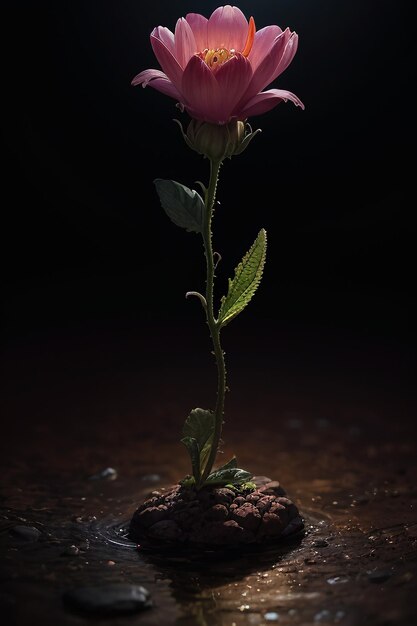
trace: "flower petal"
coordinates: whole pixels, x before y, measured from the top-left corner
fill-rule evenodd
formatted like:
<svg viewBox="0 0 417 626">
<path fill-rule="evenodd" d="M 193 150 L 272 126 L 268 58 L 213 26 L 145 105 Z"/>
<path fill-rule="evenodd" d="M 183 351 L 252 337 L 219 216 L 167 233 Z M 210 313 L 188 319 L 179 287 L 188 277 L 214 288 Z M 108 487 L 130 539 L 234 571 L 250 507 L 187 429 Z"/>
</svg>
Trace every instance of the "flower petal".
<svg viewBox="0 0 417 626">
<path fill-rule="evenodd" d="M 221 96 L 218 83 L 213 73 L 202 59 L 195 54 L 190 60 L 184 71 L 181 88 L 181 93 L 183 94 L 185 107 L 191 116 L 197 119 L 217 124 L 224 123 L 221 102 Z"/>
<path fill-rule="evenodd" d="M 241 99 L 243 95 L 246 91 L 252 77 L 252 68 L 250 63 L 247 58 L 240 54 L 238 54 L 223 64 L 215 74 L 219 87 L 222 105 L 222 109 L 229 119 L 232 112 Z"/>
<path fill-rule="evenodd" d="M 175 30 L 175 57 L 183 69 L 185 68 L 192 55 L 198 52 L 196 45 L 195 38 L 192 30 L 185 18 L 180 18 L 177 22 Z"/>
<path fill-rule="evenodd" d="M 277 25 L 270 25 L 256 32 L 252 49 L 248 57 L 250 59 L 254 72 L 264 58 L 270 51 L 275 39 L 283 32 Z"/>
<path fill-rule="evenodd" d="M 155 55 L 164 72 L 175 86 L 180 90 L 183 70 L 173 54 L 169 50 L 165 44 L 155 35 L 156 28 L 152 33 L 150 38 L 152 47 Z"/>
<path fill-rule="evenodd" d="M 190 13 L 186 15 L 186 19 L 192 30 L 194 35 L 198 53 L 199 52 L 202 52 L 208 48 L 208 19 L 200 14 L 194 13 Z"/>
<path fill-rule="evenodd" d="M 151 69 L 143 71 L 136 76 L 134 78 L 131 83 L 134 86 L 142 85 L 142 87 L 150 86 L 164 94 L 169 96 L 181 102 L 182 96 L 164 73 L 159 70 Z"/>
<path fill-rule="evenodd" d="M 208 48 L 215 50 L 223 47 L 229 50 L 233 49 L 237 52 L 242 52 L 245 45 L 248 33 L 248 22 L 241 10 L 236 7 L 226 6 L 217 8 L 212 14 L 208 22 Z"/>
<path fill-rule="evenodd" d="M 174 34 L 166 27 L 159 26 L 154 29 L 152 34 L 161 40 L 172 54 L 175 56 Z"/>
<path fill-rule="evenodd" d="M 304 106 L 300 99 L 294 94 L 285 90 L 272 89 L 267 91 L 259 93 L 253 97 L 250 101 L 246 103 L 245 107 L 239 111 L 235 112 L 235 116 L 242 120 L 254 116 L 267 112 L 276 106 L 282 101 L 291 100 L 296 106 L 300 106 L 304 110 Z"/>
<path fill-rule="evenodd" d="M 131 82 L 134 87 L 142 84 L 145 88 L 151 80 L 159 78 L 163 78 L 167 79 L 167 76 L 162 71 L 154 69 L 149 69 L 141 72 L 134 77 Z"/>
<path fill-rule="evenodd" d="M 246 101 L 251 98 L 268 86 L 276 76 L 276 70 L 279 65 L 284 53 L 286 45 L 290 36 L 290 31 L 286 28 L 275 40 L 269 52 L 262 60 L 254 72 L 252 80 L 244 97 L 245 102 Z"/>
<path fill-rule="evenodd" d="M 285 69 L 286 69 L 293 59 L 296 53 L 298 46 L 298 37 L 297 33 L 293 32 L 286 46 L 284 53 L 277 69 L 277 73 L 272 80 L 273 80 L 279 75 L 283 73 Z"/>
</svg>

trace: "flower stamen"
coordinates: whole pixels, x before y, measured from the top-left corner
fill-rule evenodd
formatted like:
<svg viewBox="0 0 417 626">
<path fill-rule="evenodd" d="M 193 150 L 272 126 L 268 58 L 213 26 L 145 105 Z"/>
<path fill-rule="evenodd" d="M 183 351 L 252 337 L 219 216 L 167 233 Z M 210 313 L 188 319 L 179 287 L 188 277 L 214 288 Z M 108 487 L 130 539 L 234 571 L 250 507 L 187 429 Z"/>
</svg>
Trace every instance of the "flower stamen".
<svg viewBox="0 0 417 626">
<path fill-rule="evenodd" d="M 201 55 L 206 64 L 214 71 L 228 60 L 234 56 L 235 52 L 234 50 L 229 50 L 226 48 L 218 48 L 216 49 L 206 49 Z"/>
<path fill-rule="evenodd" d="M 215 49 L 206 49 L 202 52 L 198 53 L 199 57 L 204 60 L 208 67 L 213 71 L 215 71 L 226 62 L 236 55 L 236 49 L 230 49 L 230 50 L 223 46 L 220 47 Z M 253 46 L 256 29 L 254 18 L 252 16 L 249 21 L 248 32 L 244 48 L 241 54 L 246 57 L 250 54 Z"/>
</svg>

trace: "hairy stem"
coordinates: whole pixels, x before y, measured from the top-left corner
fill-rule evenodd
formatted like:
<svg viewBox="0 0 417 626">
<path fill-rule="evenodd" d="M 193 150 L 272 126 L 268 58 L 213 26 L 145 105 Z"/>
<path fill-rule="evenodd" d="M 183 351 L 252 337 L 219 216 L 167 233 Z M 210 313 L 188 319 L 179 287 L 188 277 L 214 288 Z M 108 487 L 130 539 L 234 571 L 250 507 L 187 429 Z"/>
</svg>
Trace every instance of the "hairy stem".
<svg viewBox="0 0 417 626">
<path fill-rule="evenodd" d="M 215 419 L 215 425 L 212 443 L 208 459 L 200 480 L 200 484 L 204 484 L 204 482 L 210 473 L 214 464 L 220 441 L 222 429 L 224 409 L 226 385 L 226 372 L 224 356 L 220 341 L 220 328 L 214 314 L 213 300 L 214 294 L 214 275 L 215 269 L 213 248 L 212 245 L 212 219 L 215 202 L 217 184 L 221 162 L 210 161 L 210 180 L 205 199 L 206 213 L 203 237 L 207 269 L 206 292 L 206 313 L 207 321 L 213 345 L 213 350 L 216 362 L 218 376 L 217 379 L 217 397 L 214 415 Z"/>
</svg>

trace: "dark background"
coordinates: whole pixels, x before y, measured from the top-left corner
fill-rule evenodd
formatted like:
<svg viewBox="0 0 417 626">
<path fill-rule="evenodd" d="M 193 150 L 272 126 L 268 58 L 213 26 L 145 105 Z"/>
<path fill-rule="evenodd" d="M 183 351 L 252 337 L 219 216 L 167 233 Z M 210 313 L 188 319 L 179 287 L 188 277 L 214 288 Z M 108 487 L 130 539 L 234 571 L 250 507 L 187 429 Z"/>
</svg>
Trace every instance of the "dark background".
<svg viewBox="0 0 417 626">
<path fill-rule="evenodd" d="M 201 325 L 197 302 L 185 302 L 184 292 L 203 288 L 203 261 L 201 241 L 171 224 L 160 207 L 151 181 L 156 177 L 174 178 L 190 186 L 199 178 L 207 183 L 208 163 L 185 146 L 171 118 L 188 119 L 175 108 L 175 101 L 151 89 L 131 88 L 130 79 L 143 68 L 158 67 L 149 43 L 149 32 L 160 23 L 173 29 L 177 18 L 192 10 L 209 15 L 218 2 L 152 0 L 149 4 L 133 0 L 76 0 L 69 2 L 8 2 L 3 17 L 3 86 L 1 127 L 4 143 L 2 226 L 4 245 L 2 300 L 5 330 L 9 338 L 24 337 L 38 332 L 110 325 L 159 323 L 169 329 L 173 319 Z M 258 29 L 273 22 L 299 32 L 299 53 L 275 85 L 295 92 L 306 103 L 304 112 L 289 103 L 250 121 L 264 131 L 245 154 L 224 164 L 218 197 L 221 203 L 215 219 L 215 246 L 222 254 L 219 296 L 229 275 L 262 226 L 269 232 L 269 252 L 264 280 L 249 310 L 237 321 L 235 334 L 264 323 L 276 327 L 291 325 L 301 329 L 334 329 L 352 336 L 373 336 L 410 346 L 414 340 L 415 314 L 415 249 L 414 208 L 406 195 L 413 192 L 411 159 L 415 110 L 411 92 L 414 69 L 412 38 L 407 34 L 411 18 L 405 1 L 261 0 L 241 0 L 239 7 L 248 15 L 254 14 Z"/>
</svg>

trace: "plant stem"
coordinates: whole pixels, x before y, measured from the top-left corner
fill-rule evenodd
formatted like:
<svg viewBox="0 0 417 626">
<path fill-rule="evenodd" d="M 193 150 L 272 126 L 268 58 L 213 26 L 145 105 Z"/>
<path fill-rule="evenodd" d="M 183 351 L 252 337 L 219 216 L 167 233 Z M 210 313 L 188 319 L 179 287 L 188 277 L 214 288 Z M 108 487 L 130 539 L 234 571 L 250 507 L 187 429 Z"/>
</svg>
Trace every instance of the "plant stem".
<svg viewBox="0 0 417 626">
<path fill-rule="evenodd" d="M 205 200 L 206 212 L 206 216 L 203 234 L 204 245 L 207 269 L 206 292 L 206 297 L 207 305 L 206 310 L 207 322 L 212 340 L 218 375 L 217 386 L 217 396 L 214 414 L 215 424 L 212 443 L 209 456 L 200 480 L 200 485 L 204 483 L 211 471 L 216 457 L 221 436 L 223 420 L 226 385 L 226 370 L 224 356 L 220 340 L 220 328 L 217 320 L 214 315 L 213 298 L 214 300 L 214 259 L 212 243 L 212 230 L 211 225 L 215 202 L 217 184 L 218 180 L 221 161 L 210 161 L 210 179 Z"/>
</svg>

